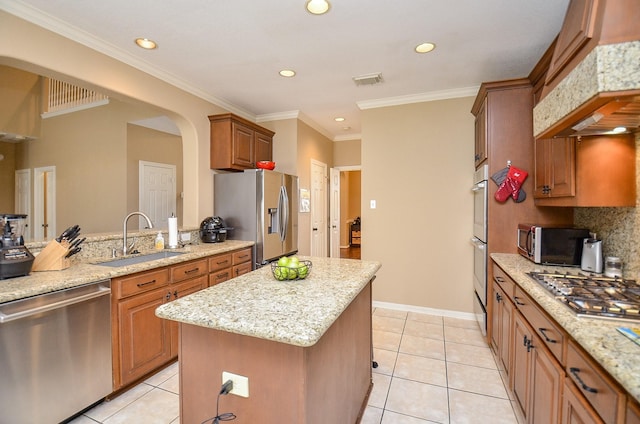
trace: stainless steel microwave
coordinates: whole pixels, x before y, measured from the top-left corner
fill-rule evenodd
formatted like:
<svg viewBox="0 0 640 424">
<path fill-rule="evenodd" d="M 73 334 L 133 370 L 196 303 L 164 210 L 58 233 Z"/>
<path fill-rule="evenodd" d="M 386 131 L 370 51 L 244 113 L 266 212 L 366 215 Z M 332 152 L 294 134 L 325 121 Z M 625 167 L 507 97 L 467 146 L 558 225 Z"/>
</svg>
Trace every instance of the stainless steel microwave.
<svg viewBox="0 0 640 424">
<path fill-rule="evenodd" d="M 518 224 L 517 235 L 518 252 L 523 256 L 538 264 L 562 265 L 567 266 L 580 266 L 583 246 L 583 240 L 590 237 L 589 230 L 585 229 L 568 227 L 556 227 L 540 226 L 528 224 Z"/>
</svg>

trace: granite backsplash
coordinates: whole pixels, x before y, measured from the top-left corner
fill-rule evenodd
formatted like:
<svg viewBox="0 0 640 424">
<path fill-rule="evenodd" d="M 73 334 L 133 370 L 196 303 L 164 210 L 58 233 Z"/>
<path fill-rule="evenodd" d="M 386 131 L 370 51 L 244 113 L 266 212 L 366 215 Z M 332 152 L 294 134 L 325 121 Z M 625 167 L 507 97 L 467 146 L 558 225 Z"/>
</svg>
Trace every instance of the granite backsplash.
<svg viewBox="0 0 640 424">
<path fill-rule="evenodd" d="M 574 208 L 574 222 L 576 226 L 583 226 L 596 233 L 598 238 L 603 239 L 603 256 L 613 256 L 620 257 L 624 263 L 622 276 L 640 281 L 640 211 L 638 197 L 636 197 L 636 207 L 612 208 Z M 640 187 L 640 133 L 636 133 L 636 187 Z"/>
</svg>

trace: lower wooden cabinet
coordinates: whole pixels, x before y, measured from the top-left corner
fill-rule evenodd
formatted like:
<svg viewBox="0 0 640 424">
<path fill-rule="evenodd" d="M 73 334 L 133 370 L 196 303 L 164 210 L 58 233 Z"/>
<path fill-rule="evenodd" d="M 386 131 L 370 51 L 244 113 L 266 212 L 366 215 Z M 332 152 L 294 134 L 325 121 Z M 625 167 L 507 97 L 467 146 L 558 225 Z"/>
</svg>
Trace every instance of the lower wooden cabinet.
<svg viewBox="0 0 640 424">
<path fill-rule="evenodd" d="M 209 286 L 212 275 L 225 274 L 226 279 L 232 278 L 234 273 L 240 274 L 251 271 L 251 248 L 224 254 L 116 278 L 112 279 L 112 339 L 113 361 L 113 391 L 118 390 L 138 380 L 169 362 L 178 355 L 178 323 L 158 318 L 155 314 L 156 308 L 162 304 L 196 292 Z"/>
<path fill-rule="evenodd" d="M 564 385 L 562 413 L 562 424 L 604 424 L 604 422 L 591 406 L 578 391 L 574 384 L 567 378 Z"/>
<path fill-rule="evenodd" d="M 595 361 L 512 280 L 501 268 L 494 264 L 494 281 L 491 287 L 495 297 L 489 321 L 491 338 L 490 342 L 500 366 L 504 366 L 508 374 L 512 396 L 527 424 L 540 423 L 586 424 L 591 423 L 640 424 L 640 408 Z M 506 330 L 511 325 L 511 338 L 505 337 Z M 513 302 L 508 301 L 510 292 Z"/>
</svg>

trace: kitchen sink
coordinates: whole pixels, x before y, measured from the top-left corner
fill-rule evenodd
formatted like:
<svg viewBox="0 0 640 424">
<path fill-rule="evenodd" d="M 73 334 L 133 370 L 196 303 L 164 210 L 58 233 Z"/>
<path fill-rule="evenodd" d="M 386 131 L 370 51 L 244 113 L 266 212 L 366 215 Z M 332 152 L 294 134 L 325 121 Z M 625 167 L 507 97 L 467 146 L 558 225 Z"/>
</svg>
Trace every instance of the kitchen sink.
<svg viewBox="0 0 640 424">
<path fill-rule="evenodd" d="M 184 254 L 184 252 L 161 251 L 163 252 L 155 252 L 155 253 L 133 256 L 97 263 L 97 265 L 113 267 L 120 267 L 162 259 L 178 256 Z"/>
</svg>

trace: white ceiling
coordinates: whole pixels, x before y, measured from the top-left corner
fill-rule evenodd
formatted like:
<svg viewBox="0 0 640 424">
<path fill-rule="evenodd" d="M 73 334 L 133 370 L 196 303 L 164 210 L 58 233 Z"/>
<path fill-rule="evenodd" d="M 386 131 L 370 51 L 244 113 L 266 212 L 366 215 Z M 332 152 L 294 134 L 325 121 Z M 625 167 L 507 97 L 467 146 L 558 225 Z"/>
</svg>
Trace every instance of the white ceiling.
<svg viewBox="0 0 640 424">
<path fill-rule="evenodd" d="M 321 16 L 312 15 L 305 10 L 305 0 L 183 0 L 177 1 L 129 0 L 0 0 L 0 8 L 123 61 L 245 117 L 258 121 L 297 116 L 333 140 L 358 138 L 360 134 L 360 109 L 442 98 L 475 95 L 481 82 L 526 77 L 560 29 L 569 0 L 353 0 L 332 0 L 330 12 Z M 381 72 L 385 82 L 376 85 L 356 86 L 351 77 Z M 133 43 L 136 37 L 152 38 L 160 47 L 153 51 L 142 50 Z M 413 48 L 424 41 L 434 42 L 438 47 L 429 54 L 415 54 Z M 284 68 L 296 69 L 297 77 L 286 79 L 277 73 Z M 346 118 L 343 124 L 333 121 L 338 115 Z"/>
</svg>

